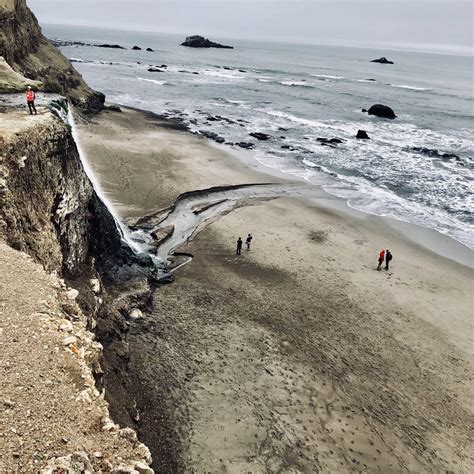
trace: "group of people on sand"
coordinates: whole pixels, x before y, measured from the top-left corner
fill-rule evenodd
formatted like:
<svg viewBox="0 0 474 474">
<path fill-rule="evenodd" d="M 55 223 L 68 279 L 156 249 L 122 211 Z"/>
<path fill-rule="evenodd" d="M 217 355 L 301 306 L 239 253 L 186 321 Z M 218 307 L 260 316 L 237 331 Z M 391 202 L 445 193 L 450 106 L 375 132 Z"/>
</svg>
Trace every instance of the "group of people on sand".
<svg viewBox="0 0 474 474">
<path fill-rule="evenodd" d="M 237 241 L 237 244 L 236 255 L 241 255 L 242 248 L 243 244 L 243 241 L 241 237 L 239 237 Z M 250 250 L 251 243 L 253 238 L 251 234 L 249 233 L 246 239 L 245 243 L 248 251 Z"/>
<path fill-rule="evenodd" d="M 389 269 L 389 265 L 393 257 L 391 253 L 388 249 L 386 250 L 382 249 L 379 255 L 377 270 L 377 271 L 381 271 L 382 266 L 385 260 L 385 268 L 384 268 L 387 272 Z"/>
</svg>

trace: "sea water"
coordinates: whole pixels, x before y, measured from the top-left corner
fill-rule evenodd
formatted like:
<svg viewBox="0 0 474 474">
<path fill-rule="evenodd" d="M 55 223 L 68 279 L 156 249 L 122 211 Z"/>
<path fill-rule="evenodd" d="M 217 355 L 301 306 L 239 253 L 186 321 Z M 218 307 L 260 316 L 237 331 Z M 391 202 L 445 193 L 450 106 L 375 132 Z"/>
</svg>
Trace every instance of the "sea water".
<svg viewBox="0 0 474 474">
<path fill-rule="evenodd" d="M 235 49 L 192 49 L 178 46 L 184 38 L 172 35 L 54 26 L 47 26 L 44 31 L 48 37 L 92 43 L 119 43 L 128 50 L 106 49 L 88 46 L 69 46 L 61 48 L 92 87 L 105 93 L 108 101 L 141 108 L 183 120 L 194 131 L 199 133 L 214 132 L 228 143 L 254 143 L 253 158 L 261 163 L 325 189 L 329 193 L 346 199 L 350 206 L 369 213 L 389 217 L 434 229 L 474 248 L 472 187 L 474 168 L 472 57 L 401 51 L 385 51 L 343 47 L 277 43 L 211 38 L 232 45 Z M 395 120 L 382 119 L 362 113 L 362 109 L 380 103 L 392 107 L 397 115 Z M 341 138 L 343 142 L 332 147 L 322 146 L 318 138 Z M 394 61 L 394 66 L 369 62 L 383 55 Z M 266 141 L 259 141 L 249 136 L 253 132 L 262 132 L 272 137 Z M 354 137 L 359 129 L 367 131 L 371 140 L 358 140 Z M 133 45 L 153 48 L 155 52 L 131 51 Z M 166 64 L 160 72 L 148 72 L 150 66 L 157 67 Z"/>
</svg>

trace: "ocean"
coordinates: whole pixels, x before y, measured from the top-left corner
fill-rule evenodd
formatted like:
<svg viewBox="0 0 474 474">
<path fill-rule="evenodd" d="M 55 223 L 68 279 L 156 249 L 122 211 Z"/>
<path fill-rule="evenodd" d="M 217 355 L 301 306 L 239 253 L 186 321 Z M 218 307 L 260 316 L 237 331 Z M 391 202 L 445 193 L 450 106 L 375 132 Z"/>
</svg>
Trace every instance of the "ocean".
<svg viewBox="0 0 474 474">
<path fill-rule="evenodd" d="M 98 48 L 89 46 L 65 46 L 61 48 L 91 87 L 105 93 L 109 102 L 141 108 L 182 120 L 196 133 L 217 134 L 218 140 L 227 143 L 253 143 L 252 158 L 262 164 L 325 189 L 328 193 L 345 199 L 351 207 L 372 214 L 385 216 L 437 230 L 474 249 L 473 217 L 474 139 L 472 57 L 401 51 L 386 51 L 343 47 L 277 43 L 210 38 L 221 43 L 234 45 L 235 49 L 192 49 L 179 46 L 182 36 L 49 25 L 43 31 L 50 38 L 96 44 L 117 42 L 128 50 Z M 367 115 L 361 110 L 379 103 L 390 106 L 398 116 L 394 121 Z M 338 138 L 343 142 L 325 147 L 317 138 Z M 382 65 L 369 61 L 384 55 L 395 65 Z M 371 140 L 355 140 L 358 129 L 366 130 Z M 248 134 L 256 132 L 267 134 L 271 138 L 261 142 Z M 156 50 L 152 52 L 130 50 L 135 45 Z M 149 67 L 158 68 L 163 72 L 148 72 Z"/>
</svg>

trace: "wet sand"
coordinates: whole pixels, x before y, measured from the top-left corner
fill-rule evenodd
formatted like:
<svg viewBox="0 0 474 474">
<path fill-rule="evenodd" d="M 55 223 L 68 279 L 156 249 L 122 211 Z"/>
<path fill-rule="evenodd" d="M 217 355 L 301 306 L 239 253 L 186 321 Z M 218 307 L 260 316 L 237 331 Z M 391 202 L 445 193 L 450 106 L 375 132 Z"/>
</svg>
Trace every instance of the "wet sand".
<svg viewBox="0 0 474 474">
<path fill-rule="evenodd" d="M 133 323 L 128 339 L 130 350 L 128 392 L 139 413 L 138 430 L 154 455 L 155 467 L 162 472 L 256 472 L 439 471 L 470 472 L 474 467 L 472 444 L 472 270 L 412 243 L 381 219 L 372 216 L 352 217 L 323 201 L 287 197 L 261 202 L 254 201 L 214 221 L 180 250 L 194 254 L 194 260 L 176 272 L 176 283 L 156 289 L 152 308 L 144 322 Z M 163 127 L 159 120 L 131 110 L 120 113 L 106 112 L 95 118 L 95 124 L 81 127 L 81 142 L 102 184 L 102 188 L 128 223 L 172 204 L 180 193 L 221 185 L 282 181 L 250 169 L 224 151 L 190 134 Z M 395 256 L 390 272 L 375 270 L 377 254 L 382 247 L 389 248 Z M 235 241 L 250 231 L 254 237 L 251 251 L 235 256 Z"/>
</svg>

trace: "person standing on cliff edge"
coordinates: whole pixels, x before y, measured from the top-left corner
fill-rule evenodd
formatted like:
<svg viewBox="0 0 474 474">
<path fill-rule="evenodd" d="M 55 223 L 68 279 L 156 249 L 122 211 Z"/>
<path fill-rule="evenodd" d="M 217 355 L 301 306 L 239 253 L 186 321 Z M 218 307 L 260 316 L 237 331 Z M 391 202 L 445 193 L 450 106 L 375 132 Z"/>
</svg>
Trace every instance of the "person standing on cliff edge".
<svg viewBox="0 0 474 474">
<path fill-rule="evenodd" d="M 26 99 L 29 110 L 29 114 L 32 115 L 34 114 L 37 115 L 37 112 L 35 107 L 35 103 L 36 95 L 31 86 L 28 86 L 26 93 Z"/>
</svg>

